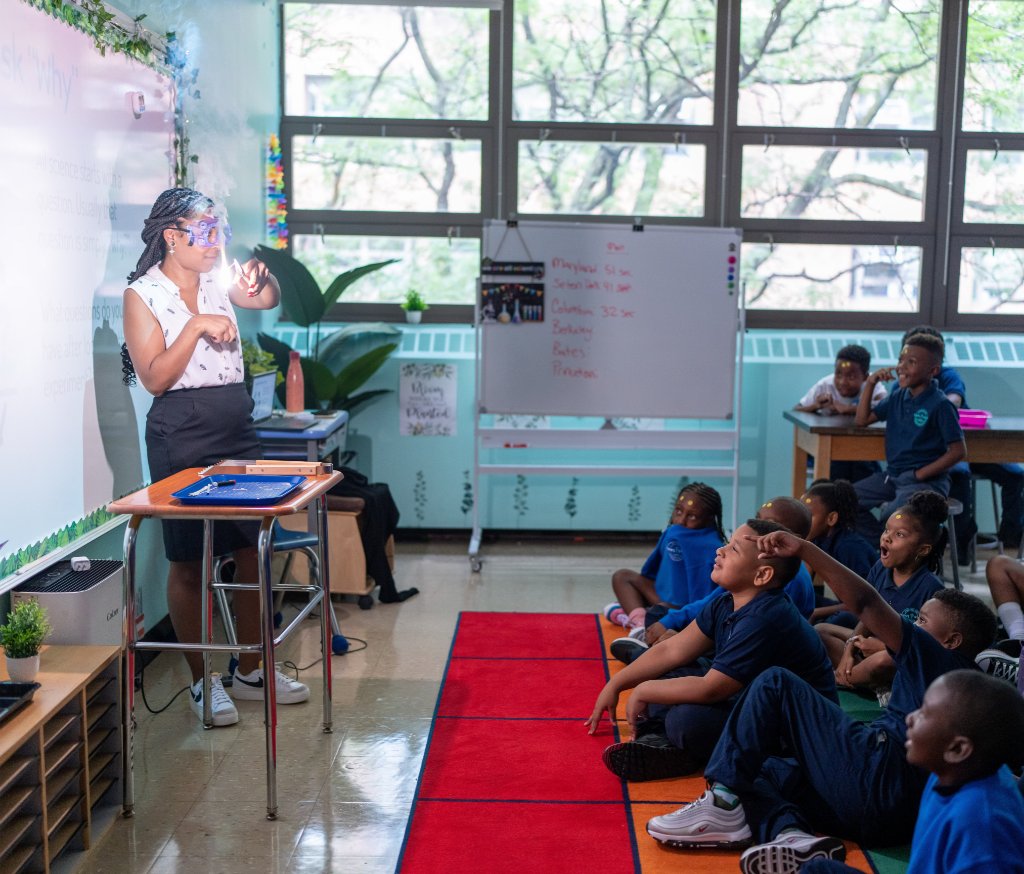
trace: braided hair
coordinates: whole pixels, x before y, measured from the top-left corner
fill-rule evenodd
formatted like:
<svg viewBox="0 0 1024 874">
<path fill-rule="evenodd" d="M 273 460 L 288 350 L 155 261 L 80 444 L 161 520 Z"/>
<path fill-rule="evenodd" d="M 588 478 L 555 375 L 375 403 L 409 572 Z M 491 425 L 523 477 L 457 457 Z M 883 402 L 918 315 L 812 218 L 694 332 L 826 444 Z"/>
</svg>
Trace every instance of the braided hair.
<svg viewBox="0 0 1024 874">
<path fill-rule="evenodd" d="M 943 554 L 948 543 L 949 536 L 945 523 L 948 517 L 948 502 L 942 495 L 933 491 L 920 491 L 912 494 L 905 505 L 897 511 L 909 514 L 917 521 L 925 542 L 932 544 L 932 549 L 925 558 L 928 569 L 936 574 L 940 572 Z"/>
<path fill-rule="evenodd" d="M 722 521 L 723 511 L 723 506 L 720 493 L 712 487 L 702 482 L 693 482 L 688 484 L 681 490 L 680 494 L 690 494 L 702 502 L 712 515 L 716 531 L 723 543 L 728 539 L 725 535 Z"/>
<path fill-rule="evenodd" d="M 857 496 L 852 484 L 843 478 L 835 481 L 819 480 L 813 483 L 807 491 L 805 495 L 818 498 L 829 513 L 836 512 L 837 516 L 836 527 L 842 529 L 853 529 L 857 518 L 858 502 Z"/>
<path fill-rule="evenodd" d="M 164 230 L 177 227 L 178 220 L 185 220 L 208 211 L 214 205 L 212 200 L 199 192 L 189 188 L 172 188 L 164 191 L 158 196 L 145 220 L 141 236 L 145 248 L 134 270 L 126 277 L 129 283 L 133 282 L 166 257 L 166 246 L 163 235 Z M 127 348 L 127 344 L 123 342 L 121 350 L 123 381 L 127 385 L 134 385 L 136 381 L 136 372 Z"/>
</svg>

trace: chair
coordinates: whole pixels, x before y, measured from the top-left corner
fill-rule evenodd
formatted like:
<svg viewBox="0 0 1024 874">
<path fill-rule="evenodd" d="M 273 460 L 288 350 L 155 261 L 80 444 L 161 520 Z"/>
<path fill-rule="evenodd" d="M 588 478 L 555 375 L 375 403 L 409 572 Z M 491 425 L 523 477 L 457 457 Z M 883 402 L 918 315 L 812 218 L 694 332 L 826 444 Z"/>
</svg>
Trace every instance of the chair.
<svg viewBox="0 0 1024 874">
<path fill-rule="evenodd" d="M 954 588 L 958 591 L 962 591 L 962 585 L 959 574 L 959 566 L 954 521 L 955 517 L 963 513 L 963 503 L 950 497 L 947 501 L 948 505 L 947 530 Z"/>
<path fill-rule="evenodd" d="M 309 575 L 319 581 L 319 561 L 316 549 L 318 542 L 317 535 L 306 531 L 290 530 L 281 525 L 279 519 L 274 520 L 271 537 L 271 548 L 274 553 L 288 553 L 281 575 L 274 586 L 279 604 L 288 588 L 297 588 L 286 583 L 288 572 L 296 552 L 300 552 L 307 558 Z M 216 588 L 215 592 L 227 642 L 231 644 L 237 644 L 237 634 L 226 590 Z M 349 645 L 342 633 L 328 595 L 324 600 L 323 609 L 329 610 L 332 632 L 331 649 L 336 656 L 347 652 Z M 229 556 L 217 556 L 213 566 L 213 579 L 219 580 L 224 563 L 231 560 Z M 230 679 L 237 664 L 237 656 L 232 655 L 227 675 Z M 275 625 L 279 624 L 279 613 L 275 617 Z"/>
<path fill-rule="evenodd" d="M 988 480 L 990 486 L 996 534 L 996 548 L 999 555 L 1005 554 L 1004 544 L 999 538 L 999 531 L 1001 527 L 1001 520 L 999 496 L 997 483 L 992 480 Z M 977 531 L 975 531 L 971 545 L 971 572 L 975 573 L 977 569 Z M 977 481 L 982 478 L 972 473 L 971 478 L 971 487 L 972 503 L 975 508 L 977 507 Z M 1017 550 L 1017 559 L 1021 560 L 1024 556 L 1024 539 Z"/>
</svg>

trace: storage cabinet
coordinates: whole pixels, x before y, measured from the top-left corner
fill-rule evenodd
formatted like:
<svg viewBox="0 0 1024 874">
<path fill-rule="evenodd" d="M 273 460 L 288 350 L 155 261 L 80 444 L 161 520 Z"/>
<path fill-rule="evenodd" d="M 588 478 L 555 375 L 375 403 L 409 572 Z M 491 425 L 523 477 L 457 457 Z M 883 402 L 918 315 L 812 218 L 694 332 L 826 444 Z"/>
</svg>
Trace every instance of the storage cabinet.
<svg viewBox="0 0 1024 874">
<path fill-rule="evenodd" d="M 63 852 L 88 849 L 96 836 L 95 821 L 102 808 L 120 805 L 121 744 L 120 739 L 120 648 L 111 646 L 55 646 L 43 648 L 38 682 L 42 684 L 29 704 L 0 724 L 0 874 L 47 871 Z"/>
</svg>

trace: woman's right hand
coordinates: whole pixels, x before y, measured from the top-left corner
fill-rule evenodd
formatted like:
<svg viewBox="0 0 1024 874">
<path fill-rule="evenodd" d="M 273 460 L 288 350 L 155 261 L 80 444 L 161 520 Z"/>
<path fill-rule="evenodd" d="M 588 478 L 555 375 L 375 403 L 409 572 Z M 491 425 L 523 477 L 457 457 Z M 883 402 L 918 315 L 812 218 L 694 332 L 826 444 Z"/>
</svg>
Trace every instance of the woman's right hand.
<svg viewBox="0 0 1024 874">
<path fill-rule="evenodd" d="M 235 323 L 227 316 L 211 314 L 194 315 L 189 323 L 192 328 L 198 332 L 200 336 L 204 336 L 214 343 L 229 343 L 238 338 L 238 332 Z"/>
</svg>

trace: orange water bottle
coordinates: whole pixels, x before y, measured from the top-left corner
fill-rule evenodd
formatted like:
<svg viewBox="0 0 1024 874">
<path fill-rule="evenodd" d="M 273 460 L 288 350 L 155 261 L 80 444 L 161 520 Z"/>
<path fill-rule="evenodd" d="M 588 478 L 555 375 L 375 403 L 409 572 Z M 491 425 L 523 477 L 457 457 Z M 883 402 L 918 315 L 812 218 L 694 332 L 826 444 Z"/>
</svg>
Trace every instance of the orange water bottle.
<svg viewBox="0 0 1024 874">
<path fill-rule="evenodd" d="M 290 414 L 304 412 L 304 381 L 299 352 L 290 350 L 289 356 L 290 360 L 286 378 L 286 412 Z"/>
</svg>

